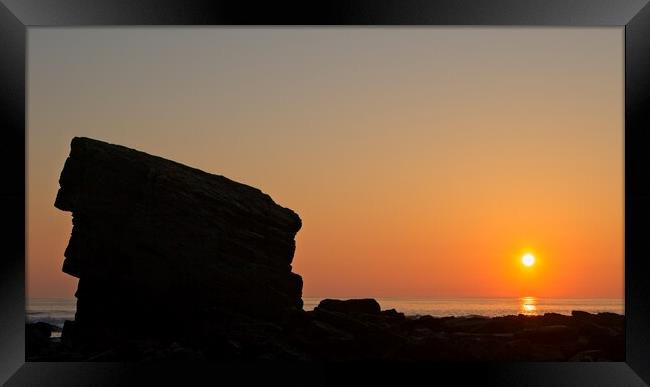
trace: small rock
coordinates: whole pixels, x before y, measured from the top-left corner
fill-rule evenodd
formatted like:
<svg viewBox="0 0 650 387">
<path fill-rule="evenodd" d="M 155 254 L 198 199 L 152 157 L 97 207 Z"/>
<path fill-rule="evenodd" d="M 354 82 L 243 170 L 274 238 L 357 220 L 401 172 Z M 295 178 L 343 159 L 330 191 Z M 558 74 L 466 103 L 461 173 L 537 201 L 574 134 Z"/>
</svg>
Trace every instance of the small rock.
<svg viewBox="0 0 650 387">
<path fill-rule="evenodd" d="M 322 309 L 330 311 L 348 314 L 357 314 L 361 313 L 372 314 L 378 314 L 382 312 L 379 303 L 373 299 L 351 299 L 347 300 L 325 299 L 324 298 L 314 310 Z"/>
</svg>

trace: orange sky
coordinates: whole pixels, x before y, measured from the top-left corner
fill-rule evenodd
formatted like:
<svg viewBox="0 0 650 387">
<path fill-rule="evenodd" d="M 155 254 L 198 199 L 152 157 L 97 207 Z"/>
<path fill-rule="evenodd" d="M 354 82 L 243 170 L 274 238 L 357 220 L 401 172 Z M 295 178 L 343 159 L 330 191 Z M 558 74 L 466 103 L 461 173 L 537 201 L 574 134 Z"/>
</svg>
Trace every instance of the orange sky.
<svg viewBox="0 0 650 387">
<path fill-rule="evenodd" d="M 28 30 L 28 295 L 32 297 L 72 297 L 77 281 L 60 270 L 71 227 L 71 215 L 53 208 L 59 176 L 73 136 L 87 136 L 139 149 L 259 187 L 282 205 L 294 209 L 304 219 L 292 268 L 304 277 L 304 297 L 460 296 L 623 297 L 623 28 L 615 28 L 135 28 L 37 28 Z M 525 269 L 519 261 L 525 252 L 534 252 L 538 263 Z"/>
</svg>

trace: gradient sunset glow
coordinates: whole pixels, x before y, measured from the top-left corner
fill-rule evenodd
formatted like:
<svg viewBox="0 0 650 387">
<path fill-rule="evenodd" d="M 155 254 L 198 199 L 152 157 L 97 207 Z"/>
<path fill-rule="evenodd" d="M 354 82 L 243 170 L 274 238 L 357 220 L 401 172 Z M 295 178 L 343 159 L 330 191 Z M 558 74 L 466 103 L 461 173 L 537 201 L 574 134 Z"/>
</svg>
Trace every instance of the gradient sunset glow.
<svg viewBox="0 0 650 387">
<path fill-rule="evenodd" d="M 72 224 L 70 214 L 54 209 L 59 176 L 74 136 L 91 137 L 158 155 L 260 188 L 281 205 L 295 210 L 303 220 L 292 269 L 304 278 L 304 297 L 624 297 L 623 207 L 624 138 L 623 121 L 623 28 L 129 28 L 30 28 L 28 32 L 28 209 L 27 284 L 29 297 L 72 297 L 78 281 L 60 271 Z M 523 302 L 522 310 L 535 305 Z"/>
</svg>

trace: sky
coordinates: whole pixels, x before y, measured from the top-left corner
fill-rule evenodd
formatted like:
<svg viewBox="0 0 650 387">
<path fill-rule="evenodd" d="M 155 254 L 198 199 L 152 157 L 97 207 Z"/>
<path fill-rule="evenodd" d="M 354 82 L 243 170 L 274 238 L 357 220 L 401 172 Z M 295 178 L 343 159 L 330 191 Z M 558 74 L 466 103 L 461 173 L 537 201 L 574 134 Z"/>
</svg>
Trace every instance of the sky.
<svg viewBox="0 0 650 387">
<path fill-rule="evenodd" d="M 131 147 L 260 188 L 281 205 L 297 211 L 304 224 L 298 235 L 292 270 L 304 277 L 303 297 L 592 297 L 623 298 L 624 292 L 624 58 L 624 28 L 345 27 L 243 28 L 29 28 L 28 35 L 27 189 L 27 297 L 73 297 L 78 280 L 60 271 L 71 230 L 71 214 L 53 208 L 59 178 L 73 136 L 84 136 Z M 535 255 L 535 265 L 526 268 L 520 261 L 525 252 Z"/>
</svg>

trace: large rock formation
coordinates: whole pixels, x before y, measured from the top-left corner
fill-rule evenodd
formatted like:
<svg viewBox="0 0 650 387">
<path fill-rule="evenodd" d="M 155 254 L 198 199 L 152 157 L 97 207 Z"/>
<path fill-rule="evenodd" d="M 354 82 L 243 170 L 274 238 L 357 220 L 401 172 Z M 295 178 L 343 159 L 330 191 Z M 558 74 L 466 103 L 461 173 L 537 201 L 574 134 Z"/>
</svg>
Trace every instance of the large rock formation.
<svg viewBox="0 0 650 387">
<path fill-rule="evenodd" d="M 203 340 L 207 337 L 229 337 L 248 326 L 278 326 L 302 309 L 302 278 L 290 270 L 295 247 L 295 235 L 301 227 L 301 219 L 291 210 L 277 205 L 270 196 L 255 188 L 165 159 L 124 147 L 86 138 L 73 138 L 69 156 L 61 173 L 55 207 L 72 213 L 73 230 L 65 255 L 63 271 L 78 278 L 76 319 L 64 327 L 63 340 L 98 348 L 126 338 L 161 337 Z"/>
</svg>

